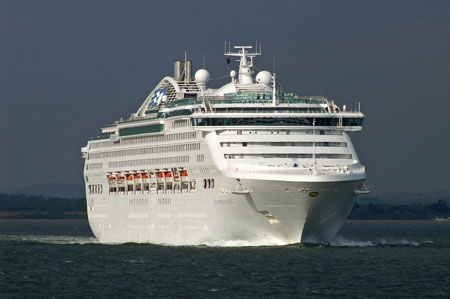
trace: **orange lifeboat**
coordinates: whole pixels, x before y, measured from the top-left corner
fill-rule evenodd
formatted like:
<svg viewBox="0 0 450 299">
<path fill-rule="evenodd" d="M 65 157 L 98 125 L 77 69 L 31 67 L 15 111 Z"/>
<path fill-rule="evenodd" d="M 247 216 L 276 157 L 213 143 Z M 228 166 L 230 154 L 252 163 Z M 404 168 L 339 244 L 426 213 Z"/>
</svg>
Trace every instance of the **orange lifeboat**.
<svg viewBox="0 0 450 299">
<path fill-rule="evenodd" d="M 180 176 L 187 177 L 188 175 L 188 174 L 186 170 L 183 170 L 180 174 L 182 175 Z"/>
<path fill-rule="evenodd" d="M 172 177 L 172 176 L 171 172 L 166 172 L 164 173 L 165 177 Z"/>
<path fill-rule="evenodd" d="M 110 184 L 114 184 L 116 180 L 117 179 L 113 176 L 108 176 L 109 185 Z"/>
<path fill-rule="evenodd" d="M 133 179 L 133 175 L 128 175 L 127 178 L 127 180 L 132 180 Z"/>
<path fill-rule="evenodd" d="M 157 175 L 158 178 L 163 178 L 164 176 L 162 172 L 158 172 Z"/>
<path fill-rule="evenodd" d="M 148 179 L 149 178 L 148 174 L 144 173 L 142 176 L 143 179 Z"/>
</svg>

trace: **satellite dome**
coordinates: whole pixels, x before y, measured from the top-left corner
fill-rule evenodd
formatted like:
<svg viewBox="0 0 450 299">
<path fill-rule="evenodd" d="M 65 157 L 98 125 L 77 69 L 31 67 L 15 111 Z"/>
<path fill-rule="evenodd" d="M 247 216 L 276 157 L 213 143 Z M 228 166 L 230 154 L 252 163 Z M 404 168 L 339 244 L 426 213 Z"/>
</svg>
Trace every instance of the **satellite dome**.
<svg viewBox="0 0 450 299">
<path fill-rule="evenodd" d="M 209 72 L 205 69 L 199 69 L 195 74 L 195 81 L 201 84 L 205 84 L 209 81 L 210 77 L 210 76 Z"/>
<path fill-rule="evenodd" d="M 230 71 L 230 76 L 231 78 L 235 78 L 237 76 L 237 72 L 235 70 L 231 70 L 233 71 Z"/>
<path fill-rule="evenodd" d="M 256 77 L 256 82 L 260 84 L 270 85 L 272 78 L 272 74 L 270 72 L 266 71 L 262 71 L 258 73 Z"/>
</svg>

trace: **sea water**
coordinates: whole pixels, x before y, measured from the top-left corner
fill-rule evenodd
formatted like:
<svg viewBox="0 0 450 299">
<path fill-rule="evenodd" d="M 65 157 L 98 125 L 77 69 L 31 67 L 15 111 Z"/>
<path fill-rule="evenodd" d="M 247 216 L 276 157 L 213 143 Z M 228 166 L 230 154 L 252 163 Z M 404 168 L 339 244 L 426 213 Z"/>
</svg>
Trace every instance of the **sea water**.
<svg viewBox="0 0 450 299">
<path fill-rule="evenodd" d="M 241 240 L 224 240 L 213 244 L 179 247 L 129 243 L 117 245 L 99 244 L 92 235 L 86 221 L 9 221 L 0 221 L 0 298 L 164 298 L 168 297 L 209 298 L 277 298 L 282 297 L 305 298 L 371 298 L 378 297 L 413 298 L 450 297 L 450 223 L 382 223 L 347 223 L 334 241 L 329 244 L 297 244 L 285 246 L 253 246 Z"/>
</svg>

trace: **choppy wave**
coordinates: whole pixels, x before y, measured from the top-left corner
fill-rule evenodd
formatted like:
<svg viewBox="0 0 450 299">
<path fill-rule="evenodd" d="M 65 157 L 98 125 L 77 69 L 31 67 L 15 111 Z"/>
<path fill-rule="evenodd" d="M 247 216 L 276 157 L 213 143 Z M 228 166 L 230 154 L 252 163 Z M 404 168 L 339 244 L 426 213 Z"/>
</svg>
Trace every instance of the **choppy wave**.
<svg viewBox="0 0 450 299">
<path fill-rule="evenodd" d="M 406 240 L 407 239 L 389 240 L 382 238 L 375 241 L 374 240 L 362 241 L 355 240 L 351 240 L 345 237 L 338 235 L 331 242 L 325 245 L 336 246 L 362 247 L 388 246 L 408 246 L 415 247 L 423 245 L 429 245 L 433 244 L 433 241 L 429 240 L 421 242 Z"/>
<path fill-rule="evenodd" d="M 55 235 L 0 235 L 0 240 L 5 241 L 18 241 L 33 242 L 53 244 L 78 244 L 82 245 L 87 244 L 99 244 L 99 242 L 96 238 L 92 237 L 75 236 Z"/>
</svg>

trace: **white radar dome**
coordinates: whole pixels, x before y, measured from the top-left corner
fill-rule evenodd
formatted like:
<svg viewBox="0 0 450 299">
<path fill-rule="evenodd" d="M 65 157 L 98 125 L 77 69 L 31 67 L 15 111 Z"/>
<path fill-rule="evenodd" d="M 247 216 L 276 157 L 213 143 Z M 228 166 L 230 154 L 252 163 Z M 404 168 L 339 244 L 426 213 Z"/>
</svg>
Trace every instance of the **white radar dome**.
<svg viewBox="0 0 450 299">
<path fill-rule="evenodd" d="M 210 75 L 208 71 L 205 69 L 199 69 L 195 74 L 195 81 L 202 84 L 206 84 L 209 80 L 210 79 Z"/>
<path fill-rule="evenodd" d="M 270 72 L 266 71 L 262 71 L 258 73 L 256 77 L 256 82 L 260 84 L 270 85 L 272 78 L 272 74 Z"/>
<path fill-rule="evenodd" d="M 236 78 L 237 74 L 238 73 L 234 70 L 230 71 L 230 77 L 232 78 Z"/>
</svg>

